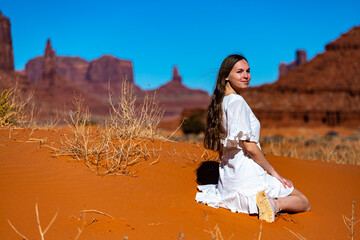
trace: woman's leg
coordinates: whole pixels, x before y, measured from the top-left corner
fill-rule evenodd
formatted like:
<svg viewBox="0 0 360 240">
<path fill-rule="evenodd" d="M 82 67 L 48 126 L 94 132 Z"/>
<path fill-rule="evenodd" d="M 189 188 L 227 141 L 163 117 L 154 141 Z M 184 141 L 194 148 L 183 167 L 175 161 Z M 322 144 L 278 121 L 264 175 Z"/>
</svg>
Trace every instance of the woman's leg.
<svg viewBox="0 0 360 240">
<path fill-rule="evenodd" d="M 275 204 L 276 204 L 277 211 L 298 212 L 303 212 L 310 211 L 310 204 L 306 196 L 296 189 L 294 188 L 293 192 L 289 195 L 285 197 L 274 199 Z"/>
</svg>

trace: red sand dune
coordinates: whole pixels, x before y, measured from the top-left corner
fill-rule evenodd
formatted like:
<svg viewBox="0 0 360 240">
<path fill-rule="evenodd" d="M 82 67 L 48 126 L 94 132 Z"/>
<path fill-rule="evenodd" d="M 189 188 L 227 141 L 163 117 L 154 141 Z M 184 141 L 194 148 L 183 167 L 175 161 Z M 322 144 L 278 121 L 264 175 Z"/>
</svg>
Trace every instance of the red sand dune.
<svg viewBox="0 0 360 240">
<path fill-rule="evenodd" d="M 58 138 L 60 132 L 52 130 L 37 130 L 30 135 L 31 130 L 14 130 L 9 139 L 10 129 L 0 128 L 0 135 L 0 230 L 0 239 L 21 239 L 8 224 L 8 218 L 16 228 L 29 239 L 41 239 L 37 227 L 35 211 L 35 202 L 39 204 L 40 221 L 44 229 L 59 208 L 59 213 L 54 223 L 45 235 L 45 239 L 74 239 L 77 234 L 77 227 L 81 227 L 85 218 L 87 224 L 79 239 L 124 239 L 124 235 L 131 239 L 178 239 L 179 233 L 183 233 L 186 239 L 211 239 L 211 235 L 205 231 L 218 225 L 225 239 L 258 239 L 260 225 L 262 224 L 261 239 L 297 239 L 288 229 L 308 239 L 347 239 L 348 231 L 342 220 L 342 213 L 350 217 L 352 200 L 357 200 L 357 212 L 359 212 L 360 194 L 360 166 L 342 165 L 274 156 L 268 156 L 269 160 L 282 175 L 291 179 L 296 187 L 310 199 L 312 209 L 310 213 L 286 214 L 277 218 L 275 223 L 262 222 L 255 216 L 232 212 L 222 209 L 215 209 L 198 203 L 194 201 L 197 185 L 195 172 L 204 150 L 200 144 L 177 143 L 167 142 L 162 144 L 161 156 L 158 163 L 151 165 L 149 161 L 136 166 L 139 171 L 137 177 L 121 176 L 112 176 L 100 177 L 93 173 L 81 163 L 65 158 L 53 158 L 48 148 L 41 144 L 39 139 L 48 140 Z M 79 214 L 84 209 L 93 209 L 112 215 L 114 219 L 98 213 Z M 355 230 L 360 234 L 359 224 Z"/>
</svg>

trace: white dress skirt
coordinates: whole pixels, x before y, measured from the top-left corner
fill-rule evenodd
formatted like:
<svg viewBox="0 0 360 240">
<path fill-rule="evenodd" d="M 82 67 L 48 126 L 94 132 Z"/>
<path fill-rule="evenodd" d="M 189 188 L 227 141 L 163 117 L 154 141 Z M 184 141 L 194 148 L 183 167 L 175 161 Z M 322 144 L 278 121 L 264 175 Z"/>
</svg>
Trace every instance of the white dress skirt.
<svg viewBox="0 0 360 240">
<path fill-rule="evenodd" d="M 294 188 L 285 188 L 279 180 L 269 174 L 248 155 L 243 151 L 242 140 L 254 142 L 260 147 L 259 143 L 260 131 L 260 123 L 242 96 L 235 94 L 231 94 L 224 97 L 222 105 L 223 113 L 223 127 L 225 131 L 225 139 L 220 140 L 223 147 L 223 153 L 219 167 L 219 177 L 218 184 L 200 185 L 198 187 L 199 191 L 196 196 L 195 201 L 217 208 L 220 207 L 228 209 L 234 212 L 239 212 L 253 214 L 258 214 L 256 202 L 256 194 L 263 190 L 272 198 L 284 197 L 290 194 Z"/>
</svg>

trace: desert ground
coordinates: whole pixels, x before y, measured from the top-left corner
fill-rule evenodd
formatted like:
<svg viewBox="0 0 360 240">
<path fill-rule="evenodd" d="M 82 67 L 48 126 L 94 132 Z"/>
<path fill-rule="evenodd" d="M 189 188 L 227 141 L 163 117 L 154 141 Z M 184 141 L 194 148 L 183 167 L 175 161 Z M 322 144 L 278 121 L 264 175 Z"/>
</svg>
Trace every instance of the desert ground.
<svg viewBox="0 0 360 240">
<path fill-rule="evenodd" d="M 355 213 L 359 218 L 360 188 L 360 166 L 330 163 L 267 155 L 268 160 L 283 176 L 292 180 L 295 186 L 307 196 L 311 204 L 311 212 L 279 215 L 274 223 L 268 223 L 258 220 L 257 216 L 231 212 L 224 209 L 217 209 L 197 203 L 194 199 L 197 192 L 196 170 L 201 162 L 211 159 L 200 143 L 175 142 L 155 140 L 154 145 L 161 146 L 158 160 L 143 161 L 130 168 L 136 175 L 128 176 L 100 176 L 93 172 L 82 163 L 69 157 L 53 157 L 52 151 L 47 146 L 50 142 L 58 140 L 66 129 L 62 128 L 39 129 L 35 130 L 4 127 L 0 129 L 0 190 L 1 194 L 0 205 L 0 239 L 23 239 L 10 225 L 28 239 L 41 239 L 36 212 L 43 232 L 58 211 L 57 216 L 45 234 L 43 239 L 299 239 L 347 239 L 349 233 L 342 216 L 351 217 L 352 203 L 356 200 Z M 310 134 L 317 130 L 319 134 L 324 134 L 328 129 L 299 130 L 295 128 L 290 130 L 263 129 L 263 134 L 279 133 Z M 360 233 L 360 224 L 355 226 L 356 239 Z M 350 134 L 344 129 L 343 134 Z"/>
</svg>

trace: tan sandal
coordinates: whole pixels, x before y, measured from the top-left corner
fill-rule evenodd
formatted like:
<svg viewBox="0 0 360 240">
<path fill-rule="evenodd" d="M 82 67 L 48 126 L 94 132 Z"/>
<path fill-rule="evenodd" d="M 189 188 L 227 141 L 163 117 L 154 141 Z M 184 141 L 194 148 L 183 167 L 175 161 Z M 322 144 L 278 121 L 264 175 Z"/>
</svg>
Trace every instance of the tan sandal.
<svg viewBox="0 0 360 240">
<path fill-rule="evenodd" d="M 259 212 L 259 218 L 260 220 L 264 220 L 268 222 L 273 222 L 275 221 L 275 217 L 276 211 L 275 204 L 274 200 L 267 195 L 264 191 L 260 191 L 262 192 L 257 193 L 256 198 L 256 202 Z"/>
</svg>

